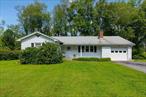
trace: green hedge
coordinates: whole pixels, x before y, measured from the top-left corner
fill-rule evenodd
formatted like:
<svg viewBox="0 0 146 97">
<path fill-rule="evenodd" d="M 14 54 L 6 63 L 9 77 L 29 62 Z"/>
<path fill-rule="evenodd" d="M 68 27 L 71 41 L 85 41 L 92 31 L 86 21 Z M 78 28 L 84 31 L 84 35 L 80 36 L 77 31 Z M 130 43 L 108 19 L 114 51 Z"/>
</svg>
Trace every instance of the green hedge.
<svg viewBox="0 0 146 97">
<path fill-rule="evenodd" d="M 19 59 L 19 54 L 20 56 L 21 51 L 16 51 L 4 50 L 0 50 L 0 60 L 15 60 Z"/>
<path fill-rule="evenodd" d="M 46 44 L 42 44 L 44 45 L 38 48 L 27 48 L 26 50 L 22 51 L 21 55 L 20 56 L 20 60 L 21 64 L 50 64 L 61 63 L 62 61 L 62 54 L 60 46 L 56 44 L 52 43 L 44 43 Z"/>
<path fill-rule="evenodd" d="M 133 56 L 133 59 L 146 59 L 146 54 L 145 53 L 143 54 L 138 54 Z"/>
<path fill-rule="evenodd" d="M 109 58 L 76 58 L 72 60 L 83 61 L 97 61 L 102 62 L 107 61 L 111 61 L 111 59 Z"/>
</svg>

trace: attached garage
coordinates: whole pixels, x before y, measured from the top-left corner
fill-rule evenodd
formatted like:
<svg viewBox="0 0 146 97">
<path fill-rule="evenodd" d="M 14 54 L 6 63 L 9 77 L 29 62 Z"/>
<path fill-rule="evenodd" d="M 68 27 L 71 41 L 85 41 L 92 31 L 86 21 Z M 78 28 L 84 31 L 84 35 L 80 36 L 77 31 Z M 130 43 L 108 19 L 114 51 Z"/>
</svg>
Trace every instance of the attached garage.
<svg viewBox="0 0 146 97">
<path fill-rule="evenodd" d="M 111 59 L 114 61 L 119 61 L 117 60 L 121 61 L 125 61 L 128 60 L 128 48 L 111 48 Z"/>
</svg>

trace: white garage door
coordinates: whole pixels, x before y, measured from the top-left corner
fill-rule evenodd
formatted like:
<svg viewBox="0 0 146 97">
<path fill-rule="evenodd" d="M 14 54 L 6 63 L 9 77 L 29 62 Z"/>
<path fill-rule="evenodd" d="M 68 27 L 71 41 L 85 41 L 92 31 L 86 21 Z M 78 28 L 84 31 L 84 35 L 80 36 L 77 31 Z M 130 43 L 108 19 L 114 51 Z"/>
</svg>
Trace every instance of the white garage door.
<svg viewBox="0 0 146 97">
<path fill-rule="evenodd" d="M 111 51 L 111 60 L 116 61 L 127 61 L 128 57 L 127 48 L 112 48 Z"/>
</svg>

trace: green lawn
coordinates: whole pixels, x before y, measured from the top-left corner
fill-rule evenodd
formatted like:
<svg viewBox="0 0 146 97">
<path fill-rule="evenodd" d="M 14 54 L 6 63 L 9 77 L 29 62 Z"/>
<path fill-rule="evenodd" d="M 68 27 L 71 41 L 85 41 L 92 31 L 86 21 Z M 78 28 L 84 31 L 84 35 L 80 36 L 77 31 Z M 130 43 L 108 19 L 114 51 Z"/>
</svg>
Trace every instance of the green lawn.
<svg viewBox="0 0 146 97">
<path fill-rule="evenodd" d="M 61 64 L 49 65 L 21 65 L 20 66 L 19 61 L 0 61 L 0 97 L 146 97 L 146 74 L 128 68 L 111 62 L 89 62 L 69 61 L 65 61 L 65 62 Z"/>
<path fill-rule="evenodd" d="M 132 61 L 137 62 L 146 62 L 146 60 L 142 59 L 144 60 L 140 59 L 142 60 L 138 59 L 140 60 L 136 59 Z"/>
</svg>

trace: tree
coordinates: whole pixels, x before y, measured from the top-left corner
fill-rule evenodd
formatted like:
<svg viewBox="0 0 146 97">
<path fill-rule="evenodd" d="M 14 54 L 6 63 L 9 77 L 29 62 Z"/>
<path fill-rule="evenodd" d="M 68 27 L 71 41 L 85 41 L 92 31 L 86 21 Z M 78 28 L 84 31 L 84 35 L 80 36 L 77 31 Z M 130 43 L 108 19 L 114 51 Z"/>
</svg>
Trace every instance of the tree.
<svg viewBox="0 0 146 97">
<path fill-rule="evenodd" d="M 67 19 L 66 12 L 66 5 L 65 4 L 63 5 L 64 4 L 55 6 L 53 16 L 53 34 L 57 36 L 63 35 L 61 36 L 67 36 L 67 21 L 66 17 Z"/>
<path fill-rule="evenodd" d="M 106 2 L 102 4 L 103 6 L 99 3 L 98 2 L 96 6 L 97 11 L 102 10 L 104 11 L 101 17 L 103 18 L 103 29 L 105 33 L 105 35 L 118 35 L 123 37 L 127 39 L 130 39 L 134 37 L 133 30 L 131 27 L 128 27 L 129 23 L 133 21 L 134 18 L 138 16 L 138 12 L 137 8 L 135 8 L 129 4 L 128 4 L 124 2 L 118 2 L 106 3 Z M 101 14 L 98 11 L 99 15 Z"/>
<path fill-rule="evenodd" d="M 132 5 L 134 7 L 139 7 L 143 0 L 128 0 L 128 3 Z"/>
<path fill-rule="evenodd" d="M 145 17 L 144 19 L 146 20 L 146 0 L 144 0 L 141 6 L 142 11 L 143 10 Z M 146 37 L 143 43 L 144 43 L 145 53 L 146 51 Z M 146 30 L 145 29 L 145 31 L 146 31 Z"/>
<path fill-rule="evenodd" d="M 2 40 L 1 39 L 4 32 L 5 21 L 3 20 L 1 20 L 0 23 L 0 49 L 2 46 Z"/>
<path fill-rule="evenodd" d="M 47 6 L 43 3 L 37 1 L 33 3 L 26 6 L 16 7 L 18 8 L 16 8 L 18 12 L 18 16 L 20 24 L 22 25 L 26 35 L 30 33 L 32 33 L 36 30 L 41 32 L 45 34 L 49 34 L 50 32 L 50 15 L 48 11 L 47 10 Z"/>
<path fill-rule="evenodd" d="M 0 48 L 2 48 L 2 40 L 1 39 L 2 37 L 0 35 Z"/>
<path fill-rule="evenodd" d="M 70 33 L 71 31 L 72 35 L 76 35 L 78 34 L 87 36 L 88 35 L 96 35 L 98 34 L 94 34 L 97 32 L 98 26 L 96 21 L 94 17 L 95 17 L 93 4 L 94 4 L 94 0 L 79 0 L 75 2 L 73 2 L 71 3 L 69 8 L 68 9 L 68 22 L 70 30 Z"/>
<path fill-rule="evenodd" d="M 24 34 L 25 34 L 23 30 L 19 24 L 10 24 L 12 25 L 8 25 L 7 28 L 11 30 L 12 30 L 16 37 L 17 38 L 22 37 L 20 36 L 24 36 Z"/>
<path fill-rule="evenodd" d="M 103 12 L 102 16 L 99 16 L 103 18 L 103 26 L 102 26 L 105 33 L 105 35 L 114 35 L 121 36 L 125 38 L 130 40 L 136 44 L 137 45 L 133 48 L 136 48 L 136 53 L 142 53 L 142 49 L 143 49 L 142 45 L 146 36 L 146 21 L 144 15 L 144 11 L 142 9 L 144 9 L 144 1 L 142 4 L 142 8 L 140 6 L 138 2 L 142 1 L 140 0 L 131 0 L 132 2 L 133 3 L 119 2 L 114 2 L 110 3 L 102 2 L 102 4 L 101 5 L 99 1 L 96 5 L 96 9 L 99 14 L 99 10 L 102 10 Z M 98 18 L 98 15 L 97 16 Z"/>
<path fill-rule="evenodd" d="M 146 20 L 146 0 L 144 0 L 140 7 L 142 8 L 140 9 L 144 12 L 145 18 Z"/>
<path fill-rule="evenodd" d="M 144 0 L 144 1 L 141 5 L 139 9 L 138 16 L 132 21 L 130 26 L 131 26 L 134 31 L 133 34 L 134 32 L 135 36 L 132 40 L 136 45 L 135 47 L 136 51 L 135 53 L 139 53 L 137 54 L 142 53 L 144 52 L 141 52 L 145 50 L 143 50 L 144 46 L 144 43 L 146 43 L 146 0 Z"/>
<path fill-rule="evenodd" d="M 2 20 L 0 22 L 0 37 L 2 35 L 4 31 L 5 22 L 6 21 Z"/>
<path fill-rule="evenodd" d="M 9 29 L 8 29 L 3 33 L 2 37 L 1 41 L 2 39 L 2 44 L 4 47 L 8 47 L 9 49 L 14 50 L 15 48 L 16 43 L 15 45 L 16 41 L 15 43 L 15 35 L 13 31 Z"/>
</svg>

